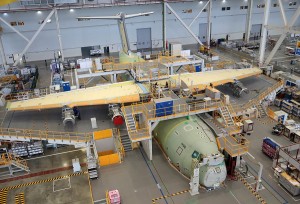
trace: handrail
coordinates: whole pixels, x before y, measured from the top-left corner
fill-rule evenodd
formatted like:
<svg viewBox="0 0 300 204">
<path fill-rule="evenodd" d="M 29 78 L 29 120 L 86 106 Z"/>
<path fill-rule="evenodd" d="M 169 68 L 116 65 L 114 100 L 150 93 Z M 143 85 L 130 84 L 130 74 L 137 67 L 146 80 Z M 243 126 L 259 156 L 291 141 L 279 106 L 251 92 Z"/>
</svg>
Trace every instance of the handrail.
<svg viewBox="0 0 300 204">
<path fill-rule="evenodd" d="M 10 153 L 5 153 L 1 154 L 0 166 L 1 165 L 8 165 L 12 164 L 13 160 L 14 161 L 18 164 L 19 164 L 25 168 L 28 168 L 27 161 L 23 159 L 22 158 Z"/>
<path fill-rule="evenodd" d="M 121 160 L 122 162 L 125 156 L 125 151 L 121 140 L 120 133 L 119 129 L 115 128 L 113 130 L 113 135 L 115 139 L 115 144 L 118 152 L 121 156 Z"/>
<path fill-rule="evenodd" d="M 87 133 L 67 132 L 50 131 L 38 130 L 26 129 L 8 128 L 0 128 L 0 137 L 3 136 L 14 137 L 26 139 L 39 140 L 63 140 L 72 141 L 83 142 L 87 142 L 91 141 L 93 134 L 94 133 Z"/>
<path fill-rule="evenodd" d="M 245 138 L 241 138 L 243 139 L 243 142 L 241 142 L 237 141 L 237 139 L 231 136 L 226 136 L 228 137 L 218 137 L 217 140 L 220 145 L 221 146 L 222 146 L 222 142 L 219 141 L 223 141 L 223 148 L 231 155 L 241 155 L 247 152 L 248 152 L 250 142 Z M 233 142 L 229 140 L 229 139 L 233 140 Z"/>
<path fill-rule="evenodd" d="M 233 109 L 234 113 L 240 112 L 244 110 L 246 110 L 256 105 L 268 95 L 274 91 L 275 90 L 284 85 L 283 81 L 279 81 L 271 87 L 270 87 L 266 90 L 258 95 L 258 97 L 253 100 L 253 99 L 251 100 L 247 103 L 242 106 L 242 107 L 238 105 L 234 106 Z"/>
</svg>

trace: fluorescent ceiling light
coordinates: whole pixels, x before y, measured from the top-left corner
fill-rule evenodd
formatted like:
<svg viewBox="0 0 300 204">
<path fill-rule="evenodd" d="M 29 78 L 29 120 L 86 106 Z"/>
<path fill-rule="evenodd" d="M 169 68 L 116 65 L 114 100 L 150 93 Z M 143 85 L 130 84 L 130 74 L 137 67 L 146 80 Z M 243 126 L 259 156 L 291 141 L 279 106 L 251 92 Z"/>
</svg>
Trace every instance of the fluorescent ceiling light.
<svg viewBox="0 0 300 204">
<path fill-rule="evenodd" d="M 70 12 L 74 12 L 74 9 L 70 9 Z"/>
<path fill-rule="evenodd" d="M 37 14 L 41 14 L 42 12 L 41 11 L 37 11 Z"/>
</svg>

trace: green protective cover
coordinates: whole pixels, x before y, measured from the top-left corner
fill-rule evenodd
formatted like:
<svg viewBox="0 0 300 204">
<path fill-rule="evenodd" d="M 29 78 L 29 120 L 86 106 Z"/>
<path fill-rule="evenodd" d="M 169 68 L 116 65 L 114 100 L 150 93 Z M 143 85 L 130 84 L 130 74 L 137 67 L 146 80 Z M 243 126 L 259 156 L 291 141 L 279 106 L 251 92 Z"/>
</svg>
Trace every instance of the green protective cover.
<svg viewBox="0 0 300 204">
<path fill-rule="evenodd" d="M 220 153 L 217 146 L 215 137 L 213 133 L 209 127 L 200 119 L 196 116 L 190 116 L 188 117 L 178 118 L 160 122 L 154 130 L 153 133 L 154 137 L 157 139 L 172 162 L 175 166 L 179 167 L 180 171 L 186 176 L 190 177 L 192 170 L 192 158 L 204 156 Z M 205 165 L 200 168 L 200 184 L 202 178 L 203 180 L 206 172 L 207 172 L 208 166 Z"/>
<path fill-rule="evenodd" d="M 144 62 L 145 60 L 137 55 L 136 53 L 132 53 L 129 55 L 125 53 L 122 51 L 120 51 L 119 54 L 119 59 L 120 63 L 125 63 L 140 62 Z"/>
</svg>

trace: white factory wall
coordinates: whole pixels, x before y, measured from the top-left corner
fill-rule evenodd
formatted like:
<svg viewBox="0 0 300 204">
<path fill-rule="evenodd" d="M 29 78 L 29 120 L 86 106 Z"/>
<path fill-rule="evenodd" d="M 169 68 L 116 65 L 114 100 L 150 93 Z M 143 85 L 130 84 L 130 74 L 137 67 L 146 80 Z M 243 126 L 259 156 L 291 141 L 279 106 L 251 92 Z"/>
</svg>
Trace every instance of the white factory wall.
<svg viewBox="0 0 300 204">
<path fill-rule="evenodd" d="M 101 20 L 77 21 L 75 17 L 84 16 L 95 16 L 114 15 L 120 12 L 131 13 L 154 11 L 155 13 L 149 16 L 136 18 L 127 20 L 127 28 L 131 49 L 136 51 L 136 29 L 141 28 L 151 28 L 152 32 L 152 47 L 157 48 L 162 47 L 162 26 L 161 5 L 158 4 L 154 5 L 125 6 L 101 8 L 77 9 L 73 12 L 66 10 L 59 10 L 58 13 L 60 21 L 61 33 L 65 57 L 81 56 L 81 47 L 98 45 L 105 46 L 109 46 L 111 52 L 118 51 L 121 47 L 118 29 L 117 22 L 113 20 Z M 248 4 L 243 0 L 234 0 L 224 3 L 220 0 L 213 0 L 212 23 L 212 38 L 216 39 L 221 38 L 225 38 L 228 34 L 230 40 L 241 39 L 245 29 L 246 16 L 247 10 L 241 10 L 240 6 Z M 51 19 L 51 23 L 47 23 L 45 27 L 25 55 L 27 60 L 30 61 L 53 58 L 54 51 L 59 49 L 59 47 L 54 14 Z M 2 16 L 7 22 L 17 21 L 23 21 L 26 25 L 14 27 L 30 39 L 41 24 L 37 22 L 44 20 L 51 11 L 42 11 L 41 15 L 34 11 L 24 12 L 8 13 L 8 15 Z M 196 42 L 175 17 L 173 14 L 167 14 L 167 40 L 170 42 L 180 42 L 183 44 L 194 44 Z M 9 63 L 13 61 L 8 57 L 13 54 L 20 53 L 25 46 L 27 42 L 1 22 L 1 26 L 5 29 L 2 37 L 6 56 Z M 170 4 L 188 25 L 205 4 L 205 0 L 202 4 L 195 2 Z M 254 0 L 252 24 L 262 24 L 263 20 L 263 9 L 256 6 L 264 1 Z M 278 7 L 274 8 L 272 3 L 270 18 L 270 25 L 283 25 Z M 206 23 L 207 19 L 207 13 L 202 13 L 190 28 L 198 35 L 199 23 Z M 289 1 L 285 1 L 287 19 L 290 19 L 295 10 L 300 4 L 300 0 L 297 0 L 297 6 L 288 6 Z M 231 7 L 230 11 L 222 11 L 221 7 Z M 183 10 L 192 9 L 192 13 L 183 13 Z M 281 32 L 271 31 L 270 35 L 277 35 Z M 296 25 L 300 26 L 300 19 L 298 19 Z"/>
</svg>

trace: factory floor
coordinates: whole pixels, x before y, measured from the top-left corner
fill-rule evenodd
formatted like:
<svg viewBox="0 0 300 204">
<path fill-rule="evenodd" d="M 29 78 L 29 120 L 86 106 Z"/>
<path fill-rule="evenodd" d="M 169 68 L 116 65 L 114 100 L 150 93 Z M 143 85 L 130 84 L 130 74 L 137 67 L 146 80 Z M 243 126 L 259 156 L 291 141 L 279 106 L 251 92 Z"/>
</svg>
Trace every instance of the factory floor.
<svg viewBox="0 0 300 204">
<path fill-rule="evenodd" d="M 200 195 L 192 196 L 188 193 L 189 182 L 170 166 L 155 141 L 153 147 L 153 161 L 148 161 L 143 151 L 136 149 L 127 153 L 123 163 L 111 166 L 101 167 L 99 171 L 100 175 L 99 179 L 89 181 L 85 166 L 86 159 L 84 150 L 68 146 L 55 149 L 46 149 L 45 154 L 26 159 L 32 172 L 28 173 L 18 173 L 11 177 L 0 177 L 0 188 L 9 189 L 7 196 L 7 203 L 15 203 L 15 195 L 24 195 L 26 204 L 53 204 L 61 204 L 74 203 L 78 204 L 97 203 L 104 198 L 106 190 L 119 189 L 122 199 L 122 203 L 138 204 L 143 203 L 153 203 L 162 204 L 169 203 L 180 204 L 185 203 L 189 204 L 198 203 L 223 203 L 252 204 L 261 203 L 241 181 L 227 179 L 223 188 L 209 192 L 200 189 Z M 59 109 L 24 112 L 6 112 L 4 108 L 0 108 L 0 121 L 1 127 L 80 132 L 90 132 L 100 129 L 113 128 L 106 106 L 80 107 L 82 120 L 76 122 L 75 127 L 64 127 L 61 122 L 61 110 Z M 292 143 L 283 136 L 275 136 L 271 135 L 271 129 L 275 123 L 269 118 L 254 120 L 254 132 L 247 138 L 251 143 L 249 152 L 255 159 L 250 156 L 244 157 L 250 167 L 249 170 L 250 178 L 246 181 L 253 186 L 255 181 L 253 177 L 257 176 L 258 167 L 257 162 L 261 162 L 264 166 L 263 175 L 263 181 L 264 189 L 258 193 L 269 204 L 285 203 L 299 203 L 298 197 L 294 198 L 277 183 L 271 168 L 272 161 L 261 152 L 262 139 L 267 136 L 272 138 L 284 146 Z M 256 90 L 262 91 L 273 83 L 255 77 L 251 79 L 242 81 L 246 86 L 250 86 L 250 98 L 244 97 L 239 98 L 231 97 L 234 101 L 243 103 L 257 96 Z M 38 62 L 40 77 L 37 87 L 47 87 L 50 83 L 50 71 L 43 62 Z M 83 170 L 81 174 L 73 174 L 72 167 L 72 158 L 79 158 Z M 90 119 L 96 116 L 98 129 L 92 129 Z M 21 175 L 35 175 L 28 178 L 22 178 Z M 227 87 L 222 87 L 223 91 L 229 94 Z M 230 53 L 222 53 L 230 58 Z M 196 50 L 197 46 L 191 45 Z M 166 200 L 161 196 L 167 196 Z"/>
<path fill-rule="evenodd" d="M 18 203 L 17 199 L 22 200 L 21 195 L 25 201 L 21 203 L 36 204 L 36 203 L 53 204 L 62 204 L 73 203 L 80 204 L 93 203 L 89 179 L 85 165 L 86 159 L 86 154 L 84 149 L 76 149 L 70 146 L 67 146 L 56 149 L 47 149 L 44 154 L 29 158 L 26 159 L 29 167 L 30 167 L 30 172 L 26 173 L 16 173 L 12 176 L 0 177 L 0 198 L 6 198 L 6 204 Z M 72 159 L 79 158 L 82 166 L 82 171 L 78 173 L 73 173 L 72 166 Z M 7 191 L 7 193 L 1 193 L 1 191 Z M 1 204 L 5 202 L 0 202 Z"/>
<path fill-rule="evenodd" d="M 120 164 L 100 168 L 100 177 L 96 180 L 91 180 L 92 193 L 95 203 L 105 197 L 105 190 L 118 189 L 121 194 L 123 203 L 173 203 L 177 204 L 186 203 L 215 203 L 219 202 L 244 204 L 253 203 L 261 203 L 248 189 L 240 180 L 235 181 L 227 179 L 223 188 L 209 192 L 200 189 L 200 195 L 192 196 L 187 191 L 189 188 L 189 181 L 183 177 L 175 170 L 170 166 L 157 144 L 153 142 L 153 161 L 148 161 L 143 151 L 139 148 L 127 153 L 124 162 Z M 68 175 L 72 174 L 71 165 L 71 159 L 79 158 L 83 167 L 85 162 L 85 151 L 81 149 L 76 149 L 68 146 L 55 149 L 50 149 L 46 150 L 44 155 L 33 157 L 28 159 L 28 163 L 32 173 L 41 172 L 48 170 L 60 169 L 59 172 L 18 180 L 3 183 L 4 178 L 0 178 L 0 184 L 1 188 L 12 187 L 8 194 L 8 203 L 13 203 L 16 194 L 24 192 L 26 203 L 88 203 L 92 203 L 89 199 L 90 194 L 88 180 L 86 174 L 71 176 L 69 185 Z M 292 143 L 283 136 L 272 136 L 271 130 L 275 122 L 268 118 L 254 120 L 254 132 L 246 138 L 251 142 L 249 153 L 255 158 L 254 162 L 249 155 L 243 158 L 249 162 L 250 175 L 257 176 L 258 167 L 257 162 L 261 162 L 264 166 L 263 175 L 263 185 L 266 188 L 258 193 L 268 203 L 276 204 L 285 201 L 289 203 L 297 203 L 298 198 L 294 198 L 278 185 L 271 169 L 272 161 L 261 152 L 262 139 L 267 136 L 272 138 L 282 145 L 287 145 Z M 53 190 L 53 181 L 58 180 L 61 175 L 68 177 L 63 181 L 56 184 L 65 190 L 58 191 Z M 21 184 L 27 184 L 36 180 L 36 184 L 15 188 L 13 187 Z M 248 181 L 250 184 L 254 182 L 253 177 L 250 177 Z M 62 167 L 68 167 L 70 168 L 61 170 Z M 166 200 L 160 197 L 167 196 Z M 37 190 L 42 193 L 39 194 L 35 192 Z M 71 187 L 71 189 L 65 189 Z"/>
</svg>

